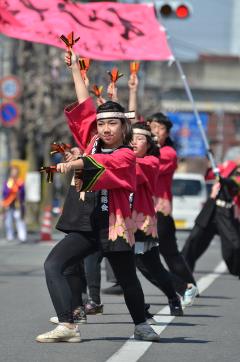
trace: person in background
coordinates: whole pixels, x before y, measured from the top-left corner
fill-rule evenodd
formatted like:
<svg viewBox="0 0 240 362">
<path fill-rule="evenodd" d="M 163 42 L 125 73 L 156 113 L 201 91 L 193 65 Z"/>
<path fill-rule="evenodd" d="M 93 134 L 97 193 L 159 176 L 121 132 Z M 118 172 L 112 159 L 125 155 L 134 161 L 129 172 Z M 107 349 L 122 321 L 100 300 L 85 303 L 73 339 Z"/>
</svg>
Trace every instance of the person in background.
<svg viewBox="0 0 240 362">
<path fill-rule="evenodd" d="M 171 214 L 172 208 L 172 183 L 173 175 L 177 167 L 177 154 L 174 148 L 173 143 L 170 137 L 170 131 L 173 123 L 163 113 L 157 113 L 148 118 L 148 123 L 151 129 L 152 133 L 156 138 L 156 142 L 160 148 L 160 157 L 159 168 L 158 185 L 156 189 L 156 195 L 154 195 L 155 209 L 157 216 L 157 223 L 160 254 L 163 256 L 170 271 L 176 291 L 182 296 L 182 306 L 191 306 L 198 292 L 194 278 L 187 264 L 179 250 L 177 245 L 175 224 Z M 137 110 L 137 100 L 138 78 L 136 74 L 131 74 L 128 82 L 129 90 L 129 111 Z M 142 264 L 141 271 L 154 285 L 159 286 L 155 279 L 149 274 L 147 269 Z M 116 294 L 118 282 L 111 287 L 103 291 L 107 294 Z M 132 123 L 138 122 L 136 118 Z"/>
<path fill-rule="evenodd" d="M 171 277 L 174 283 L 175 289 L 182 296 L 182 306 L 189 306 L 193 304 L 194 299 L 198 292 L 195 281 L 187 264 L 178 249 L 176 237 L 176 233 L 174 221 L 171 215 L 172 207 L 172 183 L 173 175 L 177 167 L 177 154 L 174 148 L 173 143 L 170 137 L 170 130 L 172 126 L 172 122 L 162 113 L 156 113 L 149 118 L 148 122 L 152 132 L 155 137 L 155 141 L 160 148 L 160 152 L 158 184 L 156 191 L 156 195 L 154 195 L 155 209 L 157 216 L 159 247 L 160 253 L 164 258 L 171 273 Z M 138 78 L 136 74 L 131 74 L 128 84 L 129 88 L 129 111 L 137 110 L 137 100 Z M 114 285 L 104 290 L 103 293 L 108 294 L 120 294 L 119 285 L 116 281 Z M 157 282 L 143 265 L 141 265 L 141 271 L 148 280 L 158 287 Z M 137 122 L 137 118 L 132 123 Z"/>
<path fill-rule="evenodd" d="M 132 143 L 133 151 L 136 156 L 136 167 L 137 185 L 136 190 L 132 195 L 131 199 L 132 217 L 134 223 L 135 239 L 135 250 L 136 266 L 151 283 L 153 279 L 155 284 L 167 296 L 171 315 L 178 316 L 182 316 L 183 312 L 180 299 L 176 292 L 169 272 L 162 265 L 158 249 L 159 245 L 162 241 L 158 240 L 157 225 L 157 216 L 155 212 L 153 196 L 158 186 L 159 149 L 152 139 L 150 128 L 145 122 L 137 122 L 132 125 L 133 131 L 133 138 Z M 145 314 L 148 319 L 152 317 L 148 310 L 148 305 L 145 305 Z"/>
<path fill-rule="evenodd" d="M 3 188 L 2 201 L 2 205 L 4 212 L 5 227 L 6 237 L 8 241 L 13 241 L 15 236 L 15 226 L 17 233 L 17 237 L 20 242 L 26 242 L 27 235 L 26 226 L 24 219 L 25 199 L 25 192 L 24 183 L 23 179 L 19 176 L 20 172 L 18 166 L 11 166 L 9 170 L 9 175 L 6 181 L 4 181 Z"/>
<path fill-rule="evenodd" d="M 198 292 L 194 278 L 184 258 L 178 248 L 174 220 L 172 216 L 172 181 L 174 173 L 177 168 L 177 154 L 170 136 L 170 131 L 172 127 L 172 123 L 168 117 L 164 114 L 159 112 L 152 115 L 148 120 L 152 133 L 157 137 L 160 150 L 159 178 L 157 191 L 154 197 L 155 201 L 155 210 L 157 214 L 158 224 L 159 252 L 164 258 L 168 267 L 174 278 L 175 288 L 182 297 L 182 306 L 191 306 Z"/>
<path fill-rule="evenodd" d="M 218 166 L 220 175 L 219 179 L 213 184 L 210 196 L 195 221 L 195 224 L 187 239 L 182 252 L 188 264 L 193 272 L 196 262 L 207 249 L 216 234 L 220 236 L 222 251 L 222 256 L 226 263 L 230 273 L 240 278 L 240 242 L 239 221 L 235 217 L 234 208 L 239 205 L 240 183 L 240 170 L 238 164 L 233 161 L 228 161 Z M 207 180 L 214 179 L 214 175 L 212 169 L 208 169 L 205 177 Z"/>
</svg>

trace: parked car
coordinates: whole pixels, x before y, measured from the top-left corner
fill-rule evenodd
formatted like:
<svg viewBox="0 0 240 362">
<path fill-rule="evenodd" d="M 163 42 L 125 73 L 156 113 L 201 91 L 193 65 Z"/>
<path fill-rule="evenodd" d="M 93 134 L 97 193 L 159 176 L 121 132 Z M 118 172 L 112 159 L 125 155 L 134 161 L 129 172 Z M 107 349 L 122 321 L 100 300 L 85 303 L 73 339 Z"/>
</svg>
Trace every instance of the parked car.
<svg viewBox="0 0 240 362">
<path fill-rule="evenodd" d="M 215 183 L 215 179 L 211 180 L 206 180 L 206 185 L 208 197 L 210 196 L 212 189 L 213 184 Z"/>
<path fill-rule="evenodd" d="M 175 173 L 173 181 L 173 216 L 175 223 L 177 229 L 191 229 L 194 225 L 195 219 L 201 210 L 207 198 L 207 189 L 204 177 L 203 175 L 194 173 Z"/>
</svg>

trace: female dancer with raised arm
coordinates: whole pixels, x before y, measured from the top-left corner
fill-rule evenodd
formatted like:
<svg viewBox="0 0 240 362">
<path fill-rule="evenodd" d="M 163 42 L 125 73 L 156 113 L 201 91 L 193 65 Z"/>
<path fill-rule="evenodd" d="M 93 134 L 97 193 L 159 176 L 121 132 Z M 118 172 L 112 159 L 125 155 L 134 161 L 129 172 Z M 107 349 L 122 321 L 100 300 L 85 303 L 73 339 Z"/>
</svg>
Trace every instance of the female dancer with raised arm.
<svg viewBox="0 0 240 362">
<path fill-rule="evenodd" d="M 67 109 L 71 129 L 77 130 L 74 134 L 82 150 L 84 150 L 86 155 L 78 160 L 57 164 L 58 171 L 63 173 L 77 169 L 77 185 L 81 190 L 79 204 L 75 211 L 78 224 L 78 230 L 68 230 L 68 210 L 72 207 L 71 203 L 64 206 L 61 225 L 63 231 L 67 232 L 65 238 L 56 245 L 50 253 L 45 262 L 45 271 L 48 290 L 58 317 L 59 325 L 53 330 L 38 336 L 36 340 L 40 342 L 77 342 L 81 341 L 79 329 L 74 323 L 71 290 L 63 271 L 94 251 L 101 248 L 108 259 L 123 289 L 126 303 L 135 325 L 134 335 L 136 339 L 152 341 L 159 341 L 159 337 L 146 322 L 144 308 L 144 297 L 141 286 L 136 274 L 135 259 L 133 249 L 134 242 L 129 195 L 135 190 L 136 180 L 135 166 L 136 160 L 133 152 L 128 145 L 132 137 L 131 127 L 124 114 L 124 110 L 118 103 L 108 102 L 98 107 L 97 114 L 80 74 L 76 59 L 72 59 L 72 69 L 78 98 L 78 103 Z M 79 122 L 75 125 L 74 118 L 76 114 Z M 91 133 L 96 135 L 90 140 Z"/>
<path fill-rule="evenodd" d="M 172 215 L 172 183 L 173 175 L 177 167 L 177 155 L 169 134 L 172 126 L 172 123 L 167 116 L 161 113 L 156 113 L 150 117 L 148 121 L 150 125 L 153 134 L 157 137 L 160 148 L 159 180 L 155 195 L 155 209 L 157 213 L 158 225 L 158 238 L 163 242 L 159 243 L 159 252 L 164 258 L 170 270 L 173 274 L 176 286 L 176 290 L 182 295 L 182 305 L 185 306 L 192 305 L 195 298 L 198 292 L 194 278 L 184 258 L 180 252 L 177 245 L 175 224 Z"/>
<path fill-rule="evenodd" d="M 175 288 L 182 297 L 183 306 L 192 305 L 194 299 L 198 292 L 194 278 L 181 253 L 179 252 L 176 240 L 176 233 L 174 221 L 171 215 L 172 207 L 172 181 L 173 175 L 177 167 L 177 155 L 169 135 L 172 124 L 170 120 L 162 113 L 157 113 L 149 118 L 149 122 L 152 133 L 156 136 L 158 144 L 160 148 L 160 159 L 157 185 L 154 196 L 155 204 L 155 210 L 157 213 L 157 218 L 159 245 L 159 249 L 160 253 L 164 258 L 169 268 Z M 129 80 L 129 110 L 137 109 L 137 96 L 138 80 L 137 75 L 132 74 Z M 158 286 L 156 282 L 148 272 L 149 271 L 141 264 L 141 272 L 154 284 Z"/>
<path fill-rule="evenodd" d="M 136 147 L 136 152 L 140 152 L 144 156 L 137 158 L 137 181 L 138 187 L 133 199 L 133 213 L 135 232 L 138 232 L 138 238 L 140 234 L 142 241 L 146 240 L 146 243 L 140 243 L 140 245 L 145 246 L 149 245 L 149 250 L 147 246 L 146 251 L 150 250 L 152 245 L 152 236 L 146 233 L 151 229 L 151 233 L 155 233 L 155 241 L 154 245 L 156 246 L 157 228 L 156 230 L 157 225 L 148 224 L 150 220 L 156 220 L 152 195 L 154 191 L 155 187 L 150 188 L 149 184 L 155 185 L 157 180 L 159 163 L 159 149 L 154 144 L 151 139 L 151 133 L 149 127 L 145 125 L 139 125 L 135 130 L 141 131 L 141 136 L 139 135 L 133 136 L 137 139 L 142 136 L 144 139 L 143 145 Z M 159 255 L 156 257 L 156 249 L 143 255 L 137 257 L 140 267 L 145 266 L 150 274 L 157 280 L 157 285 L 168 296 L 170 309 L 172 315 L 181 315 L 183 314 L 179 299 L 174 289 L 168 272 L 162 266 Z M 83 141 L 79 137 L 81 128 L 80 119 L 76 111 L 67 111 L 67 116 L 70 128 L 72 124 L 72 131 L 78 142 Z M 79 81 L 75 77 L 75 86 L 78 90 L 78 94 L 80 93 L 79 86 L 80 88 Z M 140 201 L 145 194 L 144 202 Z M 155 156 L 151 156 L 151 152 L 155 152 Z M 146 210 L 142 214 L 142 206 Z M 143 230 L 138 230 L 140 224 Z M 147 136 L 143 134 L 144 132 L 148 134 Z M 140 220 L 138 216 L 142 216 Z M 151 256 L 153 260 L 151 262 Z"/>
<path fill-rule="evenodd" d="M 171 315 L 179 316 L 183 315 L 180 299 L 176 293 L 169 273 L 163 266 L 160 259 L 158 246 L 161 241 L 160 239 L 158 243 L 157 226 L 157 218 L 154 207 L 153 196 L 155 194 L 158 180 L 159 158 L 159 148 L 154 144 L 150 128 L 146 123 L 141 122 L 133 124 L 133 139 L 132 143 L 134 152 L 136 156 L 136 163 L 137 185 L 136 191 L 133 195 L 132 210 L 132 216 L 135 228 L 135 254 L 137 266 L 144 273 L 147 269 L 147 279 L 150 274 L 152 279 L 156 280 L 154 284 L 164 292 L 168 299 Z"/>
</svg>

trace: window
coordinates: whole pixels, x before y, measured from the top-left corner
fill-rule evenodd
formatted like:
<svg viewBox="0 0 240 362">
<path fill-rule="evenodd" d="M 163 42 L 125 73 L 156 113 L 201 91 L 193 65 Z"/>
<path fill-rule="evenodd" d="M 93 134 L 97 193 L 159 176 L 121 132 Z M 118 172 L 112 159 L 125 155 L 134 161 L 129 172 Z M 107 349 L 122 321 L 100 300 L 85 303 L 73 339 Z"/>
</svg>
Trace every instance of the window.
<svg viewBox="0 0 240 362">
<path fill-rule="evenodd" d="M 202 189 L 202 185 L 200 181 L 198 180 L 194 180 L 178 179 L 174 179 L 173 182 L 173 195 L 176 196 L 196 196 L 200 194 L 201 194 Z"/>
</svg>

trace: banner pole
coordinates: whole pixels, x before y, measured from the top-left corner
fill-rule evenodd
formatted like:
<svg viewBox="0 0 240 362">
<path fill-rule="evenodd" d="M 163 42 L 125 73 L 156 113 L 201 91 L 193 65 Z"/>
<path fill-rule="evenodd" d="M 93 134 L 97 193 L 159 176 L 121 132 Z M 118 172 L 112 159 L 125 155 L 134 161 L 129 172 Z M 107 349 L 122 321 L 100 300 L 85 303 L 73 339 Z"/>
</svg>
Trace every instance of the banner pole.
<svg viewBox="0 0 240 362">
<path fill-rule="evenodd" d="M 219 170 L 217 166 L 211 149 L 208 140 L 198 111 L 193 97 L 192 92 L 189 86 L 187 79 L 180 62 L 176 57 L 174 53 L 173 48 L 169 45 L 173 55 L 174 61 L 175 62 L 181 78 L 184 85 L 185 90 L 189 100 L 192 106 L 193 112 L 196 118 L 197 124 L 199 128 L 206 150 L 208 158 L 211 164 L 212 170 L 216 177 L 219 177 Z M 169 41 L 170 37 L 165 28 L 165 30 Z"/>
</svg>

